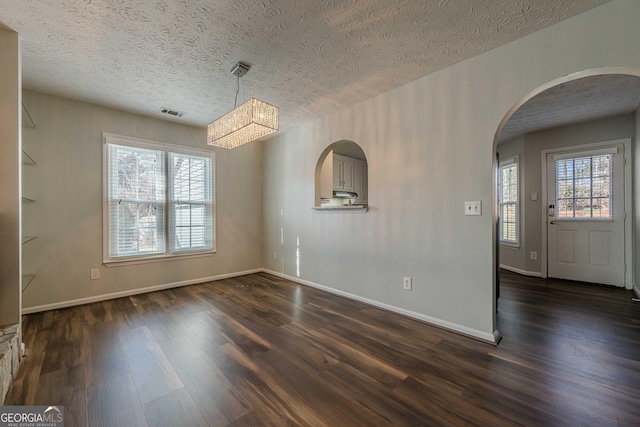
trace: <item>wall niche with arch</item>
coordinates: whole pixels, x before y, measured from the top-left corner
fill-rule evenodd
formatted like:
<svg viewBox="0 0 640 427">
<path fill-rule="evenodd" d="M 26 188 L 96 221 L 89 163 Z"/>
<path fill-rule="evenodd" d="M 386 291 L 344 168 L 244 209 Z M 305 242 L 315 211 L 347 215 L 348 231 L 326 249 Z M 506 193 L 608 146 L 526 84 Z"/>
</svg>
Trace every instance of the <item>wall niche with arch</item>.
<svg viewBox="0 0 640 427">
<path fill-rule="evenodd" d="M 368 166 L 366 156 L 361 147 L 353 141 L 341 140 L 331 144 L 321 154 L 315 169 L 315 200 L 314 209 L 323 210 L 347 210 L 366 211 L 368 206 Z"/>
</svg>

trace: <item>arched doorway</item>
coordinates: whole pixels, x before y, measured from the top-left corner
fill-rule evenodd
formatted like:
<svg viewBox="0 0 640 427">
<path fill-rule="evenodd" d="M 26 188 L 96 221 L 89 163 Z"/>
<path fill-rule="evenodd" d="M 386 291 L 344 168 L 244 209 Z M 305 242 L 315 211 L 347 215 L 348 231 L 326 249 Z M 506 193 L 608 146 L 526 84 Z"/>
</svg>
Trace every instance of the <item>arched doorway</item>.
<svg viewBox="0 0 640 427">
<path fill-rule="evenodd" d="M 505 159 L 515 165 L 510 169 L 532 167 L 522 155 L 513 149 L 500 159 L 497 155 L 505 141 L 527 135 L 549 136 L 552 129 L 565 129 L 613 117 L 628 115 L 624 122 L 630 124 L 627 139 L 634 140 L 638 134 L 638 101 L 640 97 L 640 69 L 607 67 L 587 70 L 559 78 L 542 85 L 523 97 L 506 113 L 495 134 L 493 147 L 495 156 L 494 163 L 493 209 L 496 229 L 493 234 L 496 265 L 495 282 L 496 300 L 499 295 L 499 267 L 505 263 L 505 248 L 509 248 L 501 237 L 501 229 L 498 220 L 501 210 L 505 213 L 505 206 L 500 202 L 499 185 L 501 166 L 506 169 Z M 520 234 L 507 235 L 512 241 L 511 253 L 518 251 L 523 267 L 514 269 L 518 274 L 546 276 L 547 241 L 543 239 L 543 199 L 542 182 L 537 183 L 539 190 L 531 183 L 519 179 L 517 193 L 519 202 L 516 221 L 537 221 L 540 226 L 540 243 L 533 244 L 532 232 L 521 225 Z M 629 255 L 625 262 L 628 269 L 625 286 L 630 290 L 637 272 L 633 271 L 636 243 L 633 239 L 632 229 L 636 227 L 638 222 L 629 210 L 639 210 L 635 196 L 630 192 L 629 209 L 625 212 L 631 219 L 625 226 L 625 255 Z M 604 131 L 602 136 L 592 133 L 585 138 L 584 147 L 592 142 L 618 138 L 607 138 Z M 541 166 L 542 160 L 538 153 L 538 179 L 542 180 L 543 170 Z M 635 147 L 629 143 L 630 158 L 636 158 Z M 521 139 L 520 144 L 525 147 L 528 140 Z M 527 150 L 528 156 L 534 150 Z M 638 180 L 634 175 L 630 180 Z"/>
</svg>

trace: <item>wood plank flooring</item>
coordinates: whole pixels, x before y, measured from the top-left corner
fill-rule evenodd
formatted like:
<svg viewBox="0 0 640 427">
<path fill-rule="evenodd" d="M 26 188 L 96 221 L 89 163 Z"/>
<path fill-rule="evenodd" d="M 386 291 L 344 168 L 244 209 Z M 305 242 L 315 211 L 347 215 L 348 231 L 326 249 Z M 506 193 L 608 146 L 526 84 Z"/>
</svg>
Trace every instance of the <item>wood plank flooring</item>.
<svg viewBox="0 0 640 427">
<path fill-rule="evenodd" d="M 5 404 L 65 405 L 66 426 L 428 426 L 453 425 L 640 426 L 640 303 L 632 303 L 630 291 L 570 282 L 527 278 L 502 272 L 499 327 L 504 339 L 496 347 L 353 301 L 264 274 L 258 274 L 25 316 L 24 340 L 30 351 L 9 391 Z"/>
</svg>

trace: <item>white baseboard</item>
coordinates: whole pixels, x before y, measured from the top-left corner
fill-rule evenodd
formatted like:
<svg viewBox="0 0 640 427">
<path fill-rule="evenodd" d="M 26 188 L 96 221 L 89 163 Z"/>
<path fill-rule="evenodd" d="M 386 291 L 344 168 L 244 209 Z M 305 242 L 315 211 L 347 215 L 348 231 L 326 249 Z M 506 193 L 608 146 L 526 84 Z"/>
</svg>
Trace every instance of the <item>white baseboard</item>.
<svg viewBox="0 0 640 427">
<path fill-rule="evenodd" d="M 37 306 L 22 308 L 22 314 L 28 314 L 57 309 L 70 307 L 85 304 L 124 297 L 161 290 L 179 287 L 229 278 L 262 272 L 264 269 L 256 269 L 201 278 L 182 281 L 141 288 L 112 293 L 77 299 Z"/>
<path fill-rule="evenodd" d="M 30 314 L 45 311 L 58 309 L 135 295 L 145 293 L 202 283 L 263 272 L 295 282 L 364 303 L 412 318 L 493 344 L 497 344 L 501 337 L 497 330 L 491 334 L 461 325 L 411 311 L 329 287 L 305 280 L 266 269 L 256 269 L 207 277 L 176 282 L 129 290 L 48 304 L 22 308 L 22 314 Z"/>
<path fill-rule="evenodd" d="M 640 289 L 636 286 L 634 286 L 633 289 L 637 297 L 640 298 Z"/>
<path fill-rule="evenodd" d="M 502 269 L 526 276 L 536 277 L 543 278 L 542 273 L 523 270 L 516 268 L 500 264 L 499 268 Z"/>
<path fill-rule="evenodd" d="M 495 330 L 494 333 L 494 344 L 497 345 L 501 339 L 502 338 L 498 330 Z"/>
<path fill-rule="evenodd" d="M 359 296 L 354 294 L 329 287 L 267 269 L 263 269 L 262 271 L 269 274 L 298 283 L 325 291 L 334 294 L 354 300 L 393 312 L 431 324 L 448 330 L 472 337 L 492 344 L 497 344 L 501 335 L 497 330 L 492 333 L 488 333 L 461 325 L 404 309 L 384 303 Z"/>
</svg>

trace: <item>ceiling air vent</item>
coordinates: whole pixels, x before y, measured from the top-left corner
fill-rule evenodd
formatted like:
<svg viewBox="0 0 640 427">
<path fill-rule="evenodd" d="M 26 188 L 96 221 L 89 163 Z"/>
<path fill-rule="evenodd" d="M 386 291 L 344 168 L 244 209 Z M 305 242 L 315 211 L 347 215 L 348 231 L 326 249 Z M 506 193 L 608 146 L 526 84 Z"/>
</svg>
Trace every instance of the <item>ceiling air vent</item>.
<svg viewBox="0 0 640 427">
<path fill-rule="evenodd" d="M 170 108 L 161 107 L 161 108 L 159 111 L 163 114 L 165 114 L 176 117 L 181 117 L 186 113 L 175 110 L 169 109 Z"/>
</svg>

